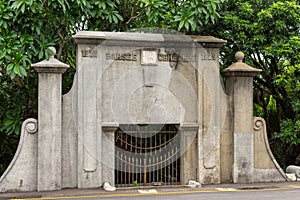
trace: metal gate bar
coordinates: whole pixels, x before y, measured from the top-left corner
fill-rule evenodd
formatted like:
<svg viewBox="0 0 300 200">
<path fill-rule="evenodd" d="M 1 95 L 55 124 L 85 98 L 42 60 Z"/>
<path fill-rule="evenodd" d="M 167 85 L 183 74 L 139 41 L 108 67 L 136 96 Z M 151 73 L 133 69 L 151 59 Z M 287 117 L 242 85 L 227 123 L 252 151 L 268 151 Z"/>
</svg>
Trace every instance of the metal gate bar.
<svg viewBox="0 0 300 200">
<path fill-rule="evenodd" d="M 180 183 L 180 137 L 176 125 L 172 124 L 160 125 L 161 124 L 153 125 L 140 125 L 126 124 L 119 127 L 115 133 L 115 185 L 118 187 L 139 186 L 154 185 L 171 185 Z"/>
</svg>

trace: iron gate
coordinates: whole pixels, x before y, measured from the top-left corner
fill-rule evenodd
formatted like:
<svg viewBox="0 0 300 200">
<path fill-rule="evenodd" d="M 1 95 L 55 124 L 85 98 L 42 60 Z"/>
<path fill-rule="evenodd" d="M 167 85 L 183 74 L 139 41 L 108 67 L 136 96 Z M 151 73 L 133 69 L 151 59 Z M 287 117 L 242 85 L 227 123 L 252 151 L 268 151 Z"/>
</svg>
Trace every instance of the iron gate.
<svg viewBox="0 0 300 200">
<path fill-rule="evenodd" d="M 180 135 L 178 132 L 178 128 L 173 124 L 168 124 L 166 125 L 122 125 L 115 131 L 115 185 L 118 187 L 138 186 L 155 185 L 172 185 L 180 183 Z"/>
</svg>

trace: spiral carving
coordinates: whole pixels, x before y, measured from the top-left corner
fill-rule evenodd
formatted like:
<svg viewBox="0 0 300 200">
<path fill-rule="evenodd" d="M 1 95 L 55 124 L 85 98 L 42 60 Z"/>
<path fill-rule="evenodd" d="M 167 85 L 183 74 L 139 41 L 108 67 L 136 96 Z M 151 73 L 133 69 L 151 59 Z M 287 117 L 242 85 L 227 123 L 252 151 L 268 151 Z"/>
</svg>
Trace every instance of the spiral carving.
<svg viewBox="0 0 300 200">
<path fill-rule="evenodd" d="M 259 117 L 255 117 L 254 120 L 254 126 L 253 127 L 255 131 L 261 130 L 264 126 L 264 119 Z"/>
<path fill-rule="evenodd" d="M 38 128 L 37 121 L 35 120 L 31 120 L 27 122 L 25 126 L 26 132 L 31 133 L 29 134 L 33 134 L 36 133 Z"/>
</svg>

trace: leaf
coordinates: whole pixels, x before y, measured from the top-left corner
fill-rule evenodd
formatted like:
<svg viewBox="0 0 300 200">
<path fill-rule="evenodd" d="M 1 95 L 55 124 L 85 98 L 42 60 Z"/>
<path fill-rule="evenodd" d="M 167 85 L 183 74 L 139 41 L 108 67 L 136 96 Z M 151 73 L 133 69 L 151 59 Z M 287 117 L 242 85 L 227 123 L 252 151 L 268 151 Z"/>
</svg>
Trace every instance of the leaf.
<svg viewBox="0 0 300 200">
<path fill-rule="evenodd" d="M 14 120 L 8 119 L 4 121 L 3 125 L 6 126 L 6 127 L 11 125 L 14 124 Z M 4 128 L 5 128 L 5 127 L 4 126 Z"/>
<path fill-rule="evenodd" d="M 119 14 L 117 12 L 115 15 L 120 21 L 124 21 L 123 17 Z"/>
<path fill-rule="evenodd" d="M 64 2 L 63 1 L 65 0 L 58 0 L 58 1 L 61 6 L 63 10 L 63 13 L 66 13 L 66 8 Z"/>
<path fill-rule="evenodd" d="M 10 64 L 8 64 L 7 68 L 6 68 L 8 72 L 9 73 L 13 71 L 14 66 L 11 62 Z"/>
<path fill-rule="evenodd" d="M 23 77 L 27 76 L 27 75 L 26 71 L 24 67 L 20 67 L 20 73 L 21 77 Z"/>
<path fill-rule="evenodd" d="M 13 71 L 9 74 L 11 79 L 13 79 L 17 76 L 16 75 Z"/>
<path fill-rule="evenodd" d="M 188 21 L 192 29 L 192 31 L 195 31 L 196 27 L 196 23 L 191 19 L 188 20 Z"/>
<path fill-rule="evenodd" d="M 20 71 L 20 67 L 17 65 L 15 65 L 13 69 L 13 71 L 15 74 L 20 76 L 21 75 Z"/>
<path fill-rule="evenodd" d="M 24 6 L 24 1 L 22 1 L 20 0 L 19 3 L 15 2 L 16 4 L 15 5 L 16 7 L 15 8 L 19 9 L 23 4 Z"/>
<path fill-rule="evenodd" d="M 211 3 L 213 10 L 216 10 L 217 6 L 217 4 L 215 2 L 211 1 Z"/>
<path fill-rule="evenodd" d="M 189 23 L 185 22 L 184 25 L 186 30 L 189 31 Z"/>
<path fill-rule="evenodd" d="M 43 50 L 40 50 L 38 54 L 38 58 L 41 60 L 43 58 L 44 54 Z"/>
<path fill-rule="evenodd" d="M 114 15 L 112 16 L 114 23 L 118 23 L 118 18 Z"/>
<path fill-rule="evenodd" d="M 180 16 L 175 16 L 174 19 L 174 21 L 181 21 L 182 19 L 182 17 Z"/>
<path fill-rule="evenodd" d="M 23 14 L 25 11 L 25 4 L 22 4 L 21 11 Z"/>
<path fill-rule="evenodd" d="M 180 21 L 178 28 L 178 32 L 179 31 L 181 30 L 185 23 L 185 21 Z"/>
<path fill-rule="evenodd" d="M 40 29 L 40 27 L 36 26 L 35 29 L 38 35 L 40 35 L 41 34 Z"/>
</svg>

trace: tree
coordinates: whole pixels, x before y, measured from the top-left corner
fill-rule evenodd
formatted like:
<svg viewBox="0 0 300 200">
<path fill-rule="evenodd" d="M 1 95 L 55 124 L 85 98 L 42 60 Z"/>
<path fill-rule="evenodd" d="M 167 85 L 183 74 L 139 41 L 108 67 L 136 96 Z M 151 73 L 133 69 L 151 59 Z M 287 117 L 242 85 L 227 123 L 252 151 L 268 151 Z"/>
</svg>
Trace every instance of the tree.
<svg viewBox="0 0 300 200">
<path fill-rule="evenodd" d="M 245 61 L 250 65 L 264 70 L 255 78 L 255 113 L 265 118 L 267 125 L 271 146 L 277 158 L 282 166 L 293 164 L 300 164 L 296 159 L 300 152 L 300 98 L 299 94 L 300 88 L 300 32 L 300 8 L 299 1 L 293 0 L 284 0 L 280 1 L 268 0 L 249 0 L 243 1 L 229 0 L 221 6 L 220 13 L 221 17 L 216 26 L 203 30 L 208 34 L 213 35 L 227 40 L 228 42 L 222 50 L 222 62 L 226 68 L 233 62 L 235 52 L 239 51 L 243 51 L 246 56 Z"/>
<path fill-rule="evenodd" d="M 55 46 L 57 50 L 56 57 L 63 62 L 70 64 L 71 67 L 64 76 L 64 92 L 68 90 L 72 82 L 72 75 L 75 70 L 75 49 L 70 37 L 80 30 L 111 31 L 124 31 L 136 28 L 147 27 L 157 27 L 173 29 L 188 33 L 199 31 L 199 27 L 210 22 L 214 22 L 219 15 L 217 11 L 220 4 L 223 0 L 131 0 L 122 1 L 122 0 L 109 1 L 103 0 L 0 0 L 0 110 L 0 161 L 0 175 L 9 163 L 13 155 L 13 149 L 17 146 L 21 125 L 23 120 L 29 117 L 37 117 L 37 107 L 36 103 L 37 93 L 37 79 L 35 71 L 29 66 L 45 58 L 49 58 L 48 46 Z"/>
</svg>

